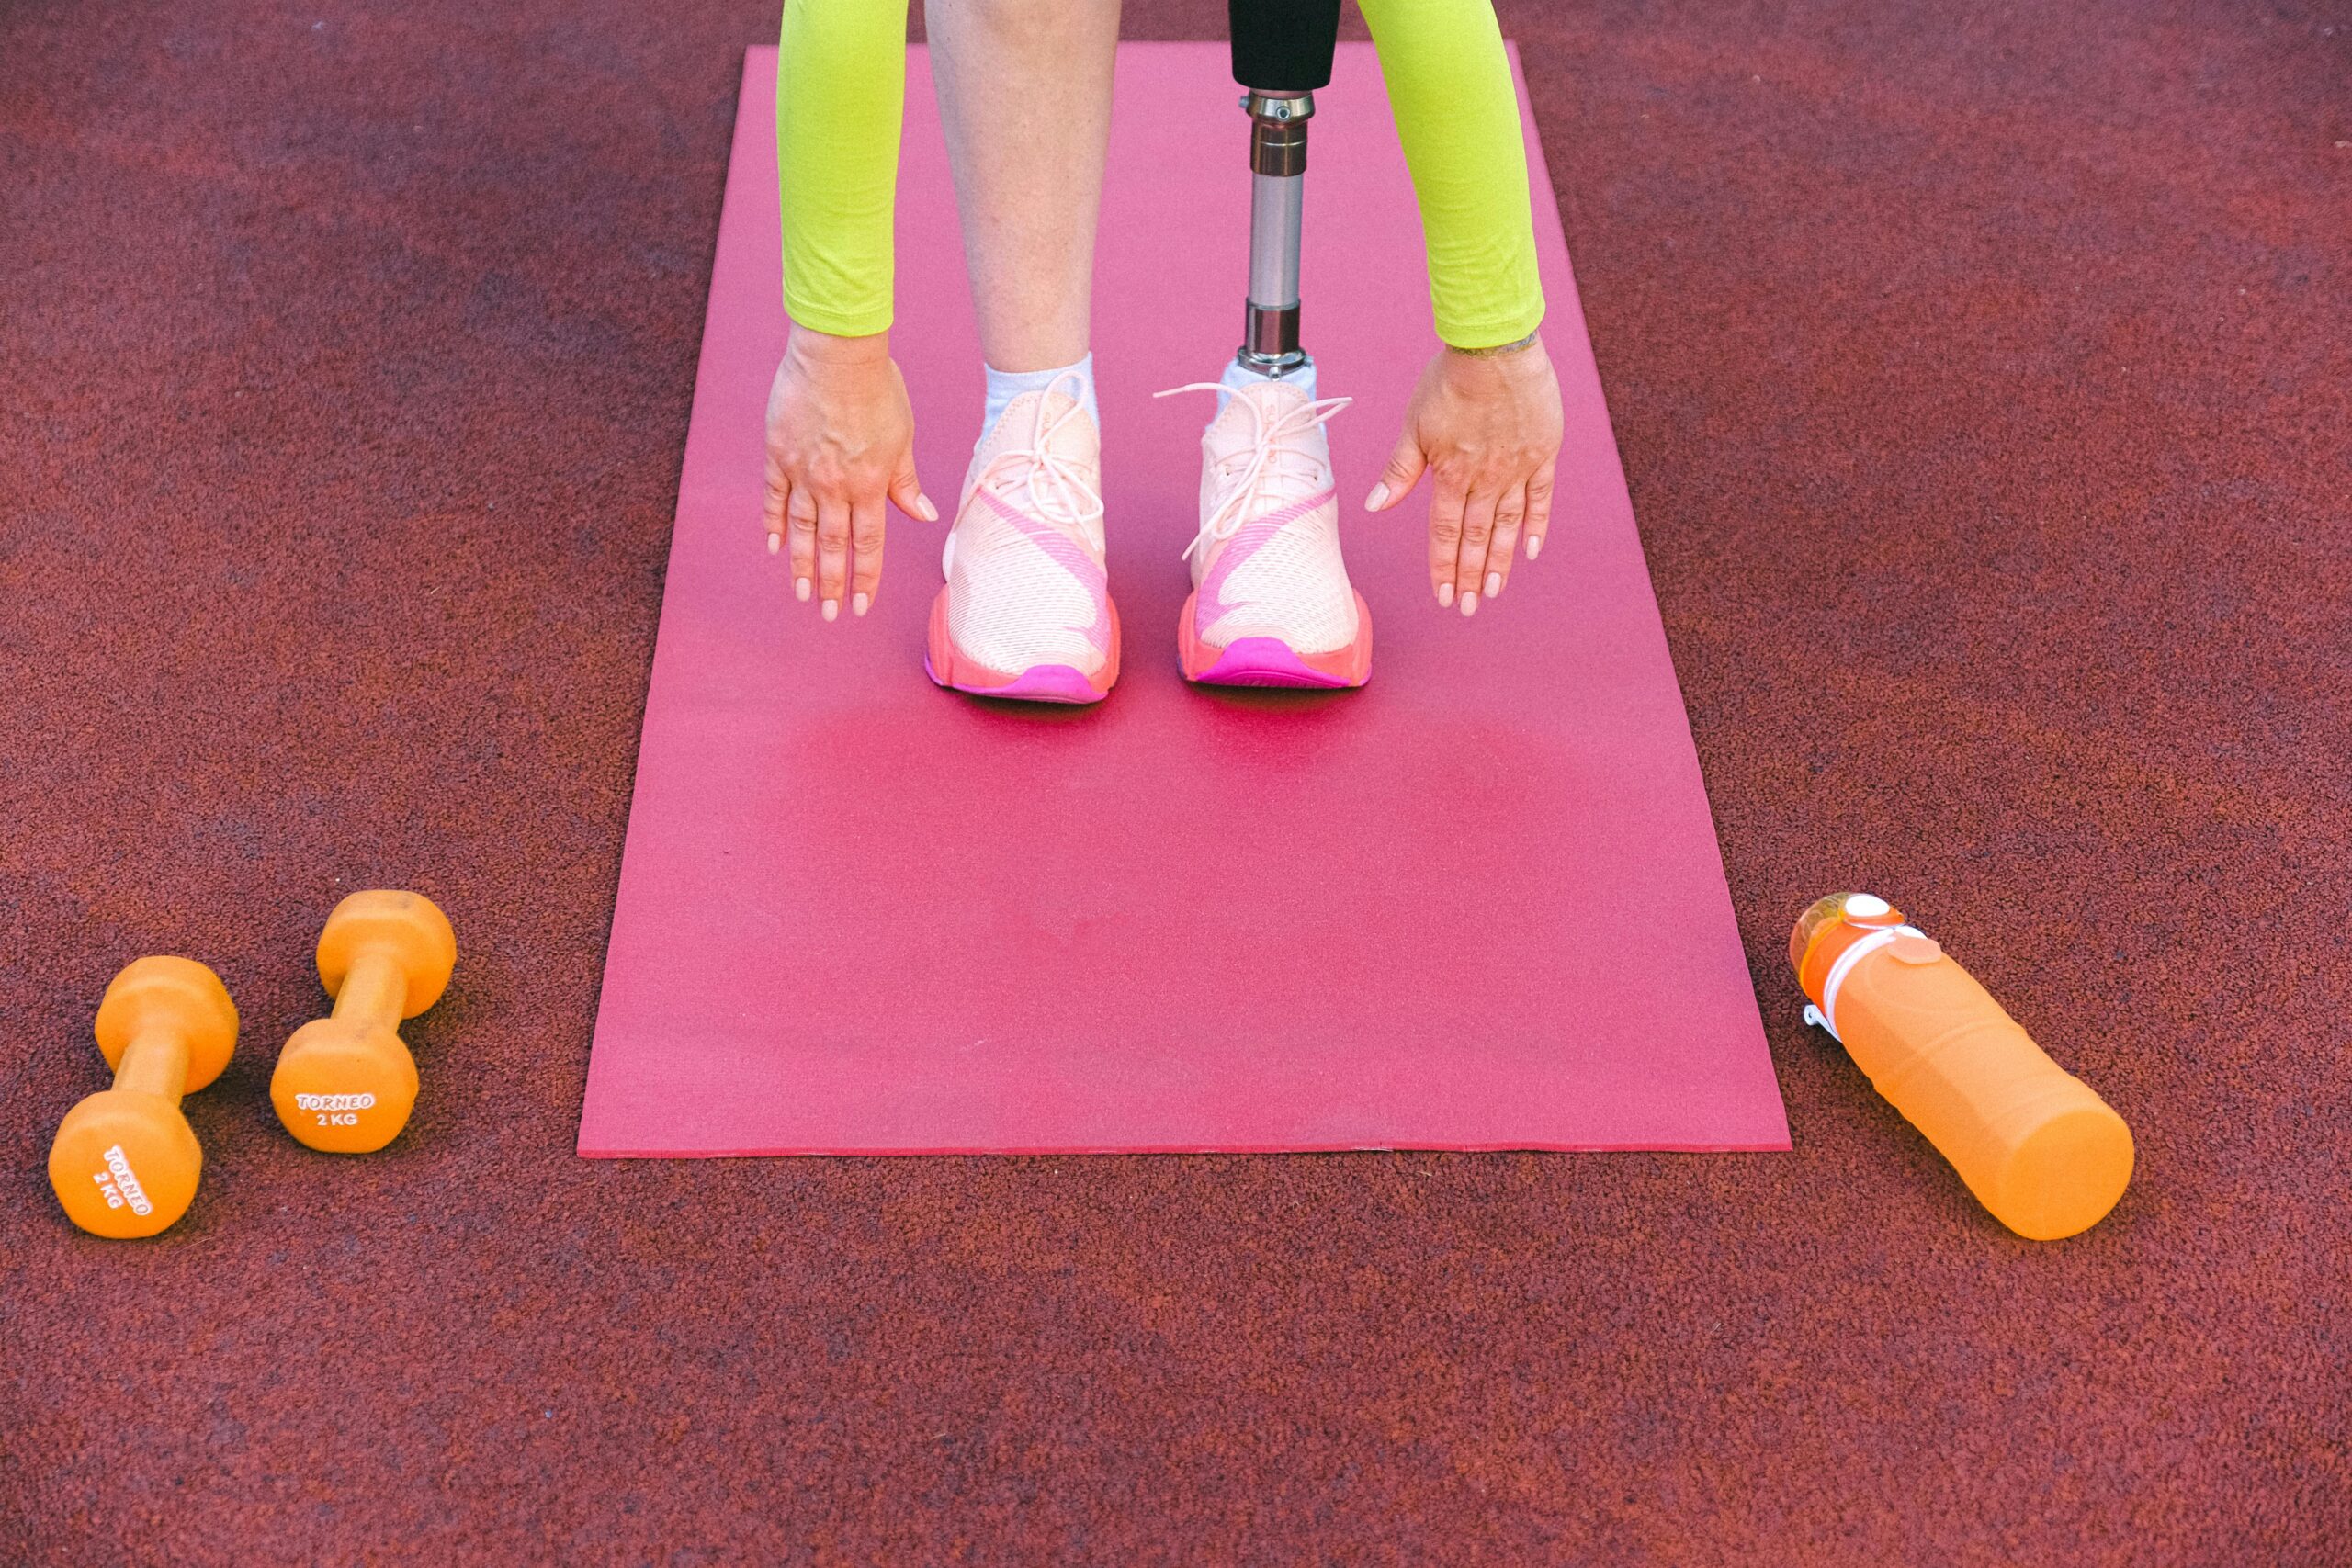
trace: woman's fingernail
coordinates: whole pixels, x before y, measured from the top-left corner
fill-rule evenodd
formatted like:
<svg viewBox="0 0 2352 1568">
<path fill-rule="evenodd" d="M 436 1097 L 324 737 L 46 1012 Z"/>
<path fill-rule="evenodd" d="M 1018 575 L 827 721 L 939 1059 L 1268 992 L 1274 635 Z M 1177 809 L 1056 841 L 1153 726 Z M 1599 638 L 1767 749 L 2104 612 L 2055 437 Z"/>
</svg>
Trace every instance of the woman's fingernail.
<svg viewBox="0 0 2352 1568">
<path fill-rule="evenodd" d="M 1474 615 L 1477 607 L 1478 596 L 1476 592 L 1464 593 L 1461 598 L 1461 613 L 1466 617 Z"/>
<path fill-rule="evenodd" d="M 1532 561 L 1538 556 L 1543 540 L 1543 535 L 1531 535 L 1526 538 L 1524 552 L 1527 559 Z"/>
<path fill-rule="evenodd" d="M 1364 504 L 1367 511 L 1377 511 L 1385 504 L 1388 497 L 1388 486 L 1384 482 L 1376 484 L 1369 494 Z"/>
<path fill-rule="evenodd" d="M 771 532 L 767 536 L 766 547 L 769 554 L 774 555 L 779 553 L 782 542 L 780 536 Z"/>
<path fill-rule="evenodd" d="M 805 577 L 796 578 L 794 591 L 797 600 L 804 603 L 809 600 L 811 593 L 811 581 Z"/>
<path fill-rule="evenodd" d="M 919 494 L 918 501 L 921 517 L 927 522 L 938 522 L 939 514 L 935 506 L 927 495 Z"/>
<path fill-rule="evenodd" d="M 871 602 L 870 595 L 862 592 L 854 594 L 852 603 L 853 615 L 862 617 L 867 614 Z"/>
<path fill-rule="evenodd" d="M 1501 589 L 1502 580 L 1499 571 L 1491 571 L 1486 576 L 1484 590 L 1486 596 L 1490 599 L 1498 595 Z"/>
<path fill-rule="evenodd" d="M 1441 607 L 1451 607 L 1453 602 L 1454 589 L 1453 582 L 1446 582 L 1440 585 L 1437 591 L 1437 597 Z"/>
<path fill-rule="evenodd" d="M 822 619 L 827 622 L 832 622 L 837 618 L 840 607 L 838 600 L 827 599 L 822 602 L 820 611 Z"/>
</svg>

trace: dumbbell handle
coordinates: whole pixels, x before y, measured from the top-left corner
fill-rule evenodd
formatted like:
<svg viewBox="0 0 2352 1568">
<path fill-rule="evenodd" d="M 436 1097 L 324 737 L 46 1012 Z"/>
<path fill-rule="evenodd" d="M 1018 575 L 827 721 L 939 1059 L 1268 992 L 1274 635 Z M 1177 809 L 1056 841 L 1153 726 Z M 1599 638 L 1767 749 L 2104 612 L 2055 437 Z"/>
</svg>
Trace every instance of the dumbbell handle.
<svg viewBox="0 0 2352 1568">
<path fill-rule="evenodd" d="M 350 1019 L 396 1028 L 405 1013 L 408 978 L 394 955 L 385 951 L 362 951 L 356 957 L 334 999 L 333 1016 L 339 1020 Z"/>
<path fill-rule="evenodd" d="M 190 1056 L 187 1039 L 182 1031 L 150 1021 L 140 1023 L 123 1050 L 113 1083 L 113 1089 L 160 1096 L 177 1107 L 185 1093 Z"/>
</svg>

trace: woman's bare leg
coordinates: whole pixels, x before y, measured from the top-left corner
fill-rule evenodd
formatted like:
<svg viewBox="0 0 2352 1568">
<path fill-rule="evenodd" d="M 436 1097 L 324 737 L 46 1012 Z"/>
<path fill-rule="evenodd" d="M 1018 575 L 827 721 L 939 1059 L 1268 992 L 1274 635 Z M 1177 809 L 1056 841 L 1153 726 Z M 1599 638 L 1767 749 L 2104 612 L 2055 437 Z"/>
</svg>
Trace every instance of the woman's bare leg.
<svg viewBox="0 0 2352 1568">
<path fill-rule="evenodd" d="M 926 19 L 937 93 L 946 133 L 984 357 L 999 372 L 1037 372 L 1074 364 L 1088 354 L 1093 250 L 1110 118 L 1120 0 L 928 0 Z"/>
</svg>

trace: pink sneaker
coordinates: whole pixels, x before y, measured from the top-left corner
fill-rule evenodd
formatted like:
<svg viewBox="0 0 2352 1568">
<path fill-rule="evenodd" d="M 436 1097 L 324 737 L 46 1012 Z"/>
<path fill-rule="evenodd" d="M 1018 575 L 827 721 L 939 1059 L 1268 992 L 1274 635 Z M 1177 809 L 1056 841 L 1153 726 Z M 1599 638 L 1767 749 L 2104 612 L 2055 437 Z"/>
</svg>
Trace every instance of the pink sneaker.
<svg viewBox="0 0 2352 1568">
<path fill-rule="evenodd" d="M 1370 613 L 1347 576 L 1339 539 L 1337 498 L 1324 423 L 1351 401 L 1344 397 L 1311 401 L 1297 389 L 1271 380 L 1238 390 L 1204 382 L 1173 390 L 1228 390 L 1230 399 L 1204 431 L 1200 531 L 1187 551 L 1195 587 L 1180 617 L 1179 649 L 1183 674 L 1193 682 L 1230 685 L 1338 688 L 1361 686 L 1367 680 L 1372 644 Z"/>
<path fill-rule="evenodd" d="M 1057 384 L 1015 398 L 973 457 L 943 559 L 946 581 L 931 610 L 925 671 L 941 686 L 994 697 L 1080 704 L 1100 702 L 1118 677 L 1120 625 L 1107 593 L 1098 432 L 1091 419 Z"/>
</svg>

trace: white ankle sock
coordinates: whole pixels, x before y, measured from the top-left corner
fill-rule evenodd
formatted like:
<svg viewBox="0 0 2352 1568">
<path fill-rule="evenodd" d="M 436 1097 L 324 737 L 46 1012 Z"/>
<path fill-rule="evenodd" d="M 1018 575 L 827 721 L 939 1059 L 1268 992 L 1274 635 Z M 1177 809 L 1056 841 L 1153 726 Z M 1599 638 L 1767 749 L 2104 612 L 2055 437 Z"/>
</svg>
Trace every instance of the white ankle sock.
<svg viewBox="0 0 2352 1568">
<path fill-rule="evenodd" d="M 1245 365 L 1238 358 L 1228 363 L 1220 378 L 1220 385 L 1229 389 L 1238 389 L 1271 379 L 1261 372 Z M 1300 367 L 1278 378 L 1283 384 L 1297 388 L 1311 402 L 1317 396 L 1316 366 L 1310 357 Z M 1227 400 L 1220 393 L 1218 406 L 1220 412 Z"/>
<path fill-rule="evenodd" d="M 1058 368 L 1029 372 L 1005 372 L 985 366 L 987 390 L 981 442 L 986 440 L 1013 398 L 1030 392 L 1044 391 L 1064 377 L 1076 377 L 1079 385 L 1078 400 L 1100 429 L 1091 352 L 1075 364 Z M 1061 389 L 1067 394 L 1070 389 L 1067 382 Z"/>
</svg>

